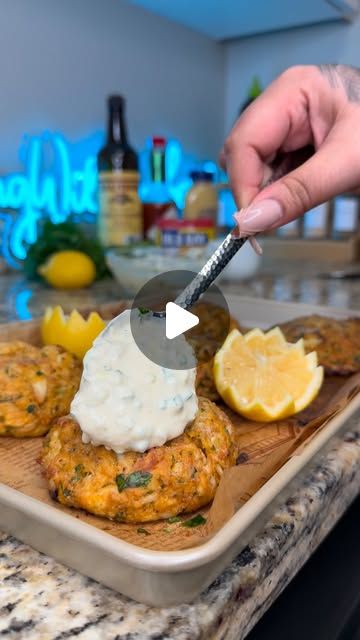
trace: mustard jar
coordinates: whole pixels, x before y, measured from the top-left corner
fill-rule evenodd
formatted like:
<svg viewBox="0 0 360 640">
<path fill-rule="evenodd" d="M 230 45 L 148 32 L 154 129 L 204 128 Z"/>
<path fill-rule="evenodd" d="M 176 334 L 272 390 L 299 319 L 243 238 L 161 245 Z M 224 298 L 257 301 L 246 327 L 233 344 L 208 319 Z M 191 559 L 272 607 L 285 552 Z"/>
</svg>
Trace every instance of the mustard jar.
<svg viewBox="0 0 360 640">
<path fill-rule="evenodd" d="M 202 171 L 193 171 L 190 176 L 194 183 L 186 195 L 183 219 L 190 220 L 198 220 L 204 218 L 212 218 L 215 228 L 217 224 L 218 208 L 218 197 L 217 190 L 212 182 L 213 178 L 213 173 Z"/>
</svg>

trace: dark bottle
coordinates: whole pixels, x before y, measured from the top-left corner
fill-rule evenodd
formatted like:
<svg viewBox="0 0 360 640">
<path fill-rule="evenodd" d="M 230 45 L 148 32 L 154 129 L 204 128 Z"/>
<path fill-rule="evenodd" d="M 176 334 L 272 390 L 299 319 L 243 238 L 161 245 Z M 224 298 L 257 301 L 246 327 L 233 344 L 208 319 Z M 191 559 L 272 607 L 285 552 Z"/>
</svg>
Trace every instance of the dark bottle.
<svg viewBox="0 0 360 640">
<path fill-rule="evenodd" d="M 144 238 L 152 238 L 155 232 L 156 224 L 173 205 L 166 184 L 166 164 L 165 160 L 166 152 L 166 140 L 162 137 L 153 137 L 150 159 L 151 182 L 143 199 L 143 228 Z"/>
<path fill-rule="evenodd" d="M 129 244 L 140 240 L 142 235 L 142 206 L 138 194 L 139 175 L 137 154 L 128 143 L 125 116 L 125 102 L 122 96 L 110 96 L 108 100 L 108 124 L 106 145 L 101 149 L 98 155 L 99 197 L 98 236 L 104 247 L 114 247 Z"/>
</svg>

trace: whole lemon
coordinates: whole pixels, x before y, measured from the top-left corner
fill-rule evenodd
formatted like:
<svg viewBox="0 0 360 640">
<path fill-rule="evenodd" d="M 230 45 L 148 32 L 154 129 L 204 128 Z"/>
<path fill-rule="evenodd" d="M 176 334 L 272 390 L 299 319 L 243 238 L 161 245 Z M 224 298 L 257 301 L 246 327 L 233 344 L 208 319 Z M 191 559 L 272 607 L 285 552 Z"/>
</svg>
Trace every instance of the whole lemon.
<svg viewBox="0 0 360 640">
<path fill-rule="evenodd" d="M 86 254 L 82 252 L 74 250 L 63 250 L 55 253 L 49 256 L 45 263 L 37 269 L 40 274 L 52 287 L 63 289 L 72 289 L 86 287 L 90 285 L 94 280 L 96 276 L 96 268 L 92 259 Z"/>
</svg>

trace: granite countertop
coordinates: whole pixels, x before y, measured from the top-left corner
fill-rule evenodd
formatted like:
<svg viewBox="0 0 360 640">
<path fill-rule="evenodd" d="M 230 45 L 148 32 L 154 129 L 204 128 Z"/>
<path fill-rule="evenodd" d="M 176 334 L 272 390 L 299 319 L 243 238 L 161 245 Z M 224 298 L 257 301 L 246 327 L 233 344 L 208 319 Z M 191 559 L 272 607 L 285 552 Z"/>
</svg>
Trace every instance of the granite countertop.
<svg viewBox="0 0 360 640">
<path fill-rule="evenodd" d="M 221 289 L 224 294 L 233 294 L 277 300 L 360 309 L 360 288 L 358 279 L 335 280 L 318 276 L 331 270 L 331 265 L 315 265 L 304 262 L 299 265 L 295 263 L 265 261 L 259 273 L 252 280 L 240 282 L 221 282 Z M 62 304 L 64 308 L 70 309 L 76 306 L 89 307 L 122 298 L 127 294 L 118 283 L 110 279 L 97 282 L 89 289 L 66 292 L 47 288 L 40 284 L 26 281 L 18 274 L 0 276 L 0 322 L 7 322 L 22 319 L 28 319 L 33 316 L 40 315 L 47 305 Z"/>
<path fill-rule="evenodd" d="M 220 577 L 194 603 L 163 609 L 156 609 L 131 601 L 30 548 L 7 534 L 0 532 L 0 636 L 17 639 L 63 640 L 76 637 L 82 640 L 151 640 L 242 639 L 271 604 L 345 511 L 360 490 L 360 414 L 349 420 L 347 433 L 333 441 L 332 448 L 317 461 L 317 466 L 308 474 L 292 497 L 276 511 L 264 529 L 243 551 Z M 318 278 L 304 265 L 299 269 L 285 264 L 266 268 L 251 282 L 222 286 L 223 292 L 292 301 L 360 308 L 360 288 L 357 280 L 335 281 Z M 23 319 L 40 314 L 46 305 L 60 302 L 66 307 L 89 306 L 121 297 L 121 289 L 111 281 L 99 283 L 89 290 L 64 294 L 46 289 L 38 284 L 29 286 L 19 275 L 0 277 L 0 321 Z"/>
</svg>

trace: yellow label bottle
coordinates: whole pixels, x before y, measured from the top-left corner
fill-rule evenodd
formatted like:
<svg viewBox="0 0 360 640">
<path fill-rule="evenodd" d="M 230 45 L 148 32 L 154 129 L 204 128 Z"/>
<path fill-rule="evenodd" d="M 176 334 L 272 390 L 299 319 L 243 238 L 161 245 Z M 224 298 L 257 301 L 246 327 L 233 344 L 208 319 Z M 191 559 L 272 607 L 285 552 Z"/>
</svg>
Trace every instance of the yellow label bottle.
<svg viewBox="0 0 360 640">
<path fill-rule="evenodd" d="M 121 171 L 103 171 L 99 172 L 99 208 L 98 231 L 100 242 L 106 247 L 120 246 L 132 243 L 141 240 L 142 236 L 142 205 L 138 195 L 139 174 L 135 171 L 119 170 Z"/>
<path fill-rule="evenodd" d="M 129 244 L 141 240 L 142 236 L 142 205 L 138 195 L 139 178 L 137 153 L 128 144 L 124 111 L 124 99 L 120 96 L 111 96 L 108 101 L 108 128 L 106 145 L 100 151 L 98 157 L 99 187 L 99 202 L 98 233 L 101 243 L 106 247 L 114 247 Z"/>
</svg>

